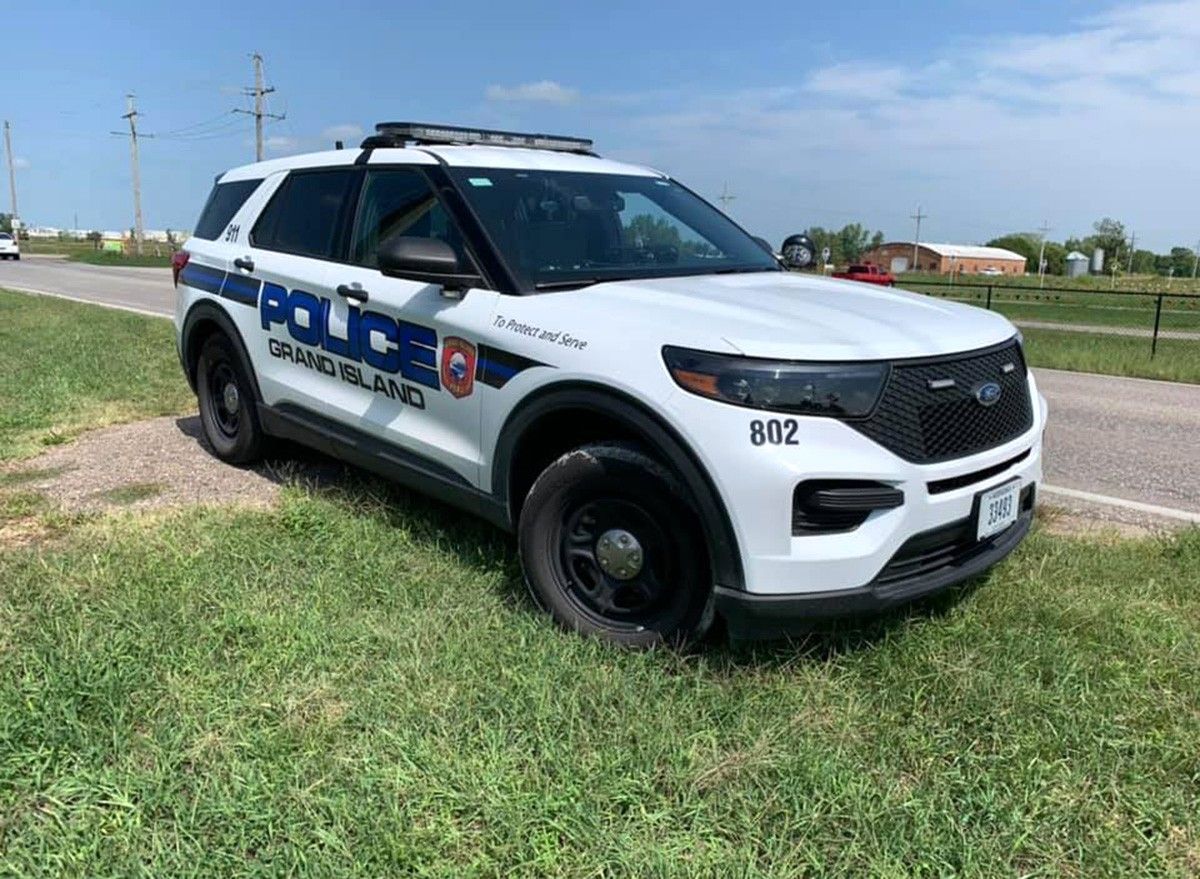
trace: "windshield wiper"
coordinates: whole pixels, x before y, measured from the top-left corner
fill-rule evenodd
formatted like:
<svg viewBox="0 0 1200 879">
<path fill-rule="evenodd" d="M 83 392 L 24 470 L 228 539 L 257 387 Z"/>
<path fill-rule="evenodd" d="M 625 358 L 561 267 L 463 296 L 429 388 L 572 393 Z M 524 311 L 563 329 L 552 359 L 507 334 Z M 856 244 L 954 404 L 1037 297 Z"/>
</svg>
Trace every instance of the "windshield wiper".
<svg viewBox="0 0 1200 879">
<path fill-rule="evenodd" d="M 534 285 L 534 289 L 540 291 L 581 288 L 600 283 L 602 279 L 598 278 L 586 278 L 582 279 L 565 280 L 541 282 Z"/>
</svg>

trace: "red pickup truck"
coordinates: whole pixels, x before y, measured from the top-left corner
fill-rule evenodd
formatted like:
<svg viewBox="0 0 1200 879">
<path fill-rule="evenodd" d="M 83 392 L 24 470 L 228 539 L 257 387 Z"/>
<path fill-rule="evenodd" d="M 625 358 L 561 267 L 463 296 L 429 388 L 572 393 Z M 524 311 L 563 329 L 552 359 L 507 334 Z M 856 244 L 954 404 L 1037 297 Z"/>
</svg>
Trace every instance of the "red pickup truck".
<svg viewBox="0 0 1200 879">
<path fill-rule="evenodd" d="M 877 266 L 873 264 L 851 265 L 844 271 L 831 273 L 833 278 L 849 280 L 886 286 L 895 286 L 895 278 L 889 273 L 883 271 Z"/>
</svg>

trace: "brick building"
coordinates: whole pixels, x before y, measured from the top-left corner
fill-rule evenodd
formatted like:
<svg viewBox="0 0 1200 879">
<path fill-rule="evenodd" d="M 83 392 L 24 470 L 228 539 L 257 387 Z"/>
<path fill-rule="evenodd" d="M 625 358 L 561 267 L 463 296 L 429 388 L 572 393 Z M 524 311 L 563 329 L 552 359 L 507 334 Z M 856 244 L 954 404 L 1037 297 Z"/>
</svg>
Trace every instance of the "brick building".
<svg viewBox="0 0 1200 879">
<path fill-rule="evenodd" d="M 1026 270 L 1026 258 L 1015 252 L 1002 248 L 982 246 L 929 243 L 920 243 L 917 249 L 916 270 L 948 274 L 952 272 L 974 274 L 985 272 L 989 274 L 1024 275 Z M 873 263 L 893 273 L 898 273 L 910 270 L 913 259 L 913 242 L 888 242 L 863 254 L 860 261 Z"/>
</svg>

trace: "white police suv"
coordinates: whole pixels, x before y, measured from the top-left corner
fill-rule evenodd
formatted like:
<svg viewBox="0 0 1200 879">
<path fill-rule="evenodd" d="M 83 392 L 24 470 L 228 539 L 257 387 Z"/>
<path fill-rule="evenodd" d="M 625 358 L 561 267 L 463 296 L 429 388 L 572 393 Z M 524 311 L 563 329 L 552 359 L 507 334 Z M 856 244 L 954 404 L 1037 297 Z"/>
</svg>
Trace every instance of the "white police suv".
<svg viewBox="0 0 1200 879">
<path fill-rule="evenodd" d="M 331 151 L 243 166 L 218 177 L 193 237 L 175 260 L 178 345 L 184 369 L 199 398 L 203 429 L 218 457 L 237 464 L 255 460 L 269 436 L 297 440 L 515 530 L 527 582 L 537 601 L 569 628 L 636 645 L 693 639 L 720 617 L 734 637 L 783 635 L 817 618 L 877 611 L 976 576 L 1013 550 L 1030 528 L 1046 413 L 1012 324 L 995 313 L 913 294 L 785 272 L 764 246 L 679 182 L 661 172 L 599 158 L 586 140 L 404 123 L 381 124 L 359 149 Z"/>
</svg>

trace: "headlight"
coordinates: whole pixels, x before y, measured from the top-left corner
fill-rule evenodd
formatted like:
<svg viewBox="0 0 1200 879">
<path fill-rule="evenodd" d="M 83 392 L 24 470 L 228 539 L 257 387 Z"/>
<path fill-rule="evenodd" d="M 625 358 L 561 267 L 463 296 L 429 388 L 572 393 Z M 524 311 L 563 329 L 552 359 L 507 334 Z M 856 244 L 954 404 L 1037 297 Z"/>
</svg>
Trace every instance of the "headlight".
<svg viewBox="0 0 1200 879">
<path fill-rule="evenodd" d="M 841 364 L 822 364 L 749 358 L 667 347 L 663 351 L 664 360 L 676 383 L 692 393 L 740 406 L 822 416 L 863 417 L 872 411 L 886 381 L 889 367 L 887 363 Z"/>
</svg>

